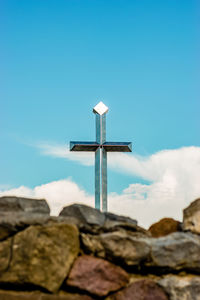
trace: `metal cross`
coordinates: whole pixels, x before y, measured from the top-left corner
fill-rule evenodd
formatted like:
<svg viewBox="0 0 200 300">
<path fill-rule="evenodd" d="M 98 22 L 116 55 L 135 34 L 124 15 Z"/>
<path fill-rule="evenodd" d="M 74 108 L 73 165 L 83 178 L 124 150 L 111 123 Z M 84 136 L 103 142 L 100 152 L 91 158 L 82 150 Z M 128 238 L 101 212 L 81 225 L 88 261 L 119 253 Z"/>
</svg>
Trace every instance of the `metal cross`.
<svg viewBox="0 0 200 300">
<path fill-rule="evenodd" d="M 88 151 L 95 152 L 95 208 L 100 209 L 102 208 L 103 211 L 107 211 L 107 152 L 132 152 L 132 142 L 126 142 L 123 143 L 119 142 L 106 142 L 106 114 L 108 111 L 108 107 L 101 102 L 99 102 L 93 109 L 93 111 L 96 115 L 96 142 L 86 142 L 70 141 L 70 151 Z M 102 204 L 101 201 L 101 192 L 102 194 Z"/>
</svg>

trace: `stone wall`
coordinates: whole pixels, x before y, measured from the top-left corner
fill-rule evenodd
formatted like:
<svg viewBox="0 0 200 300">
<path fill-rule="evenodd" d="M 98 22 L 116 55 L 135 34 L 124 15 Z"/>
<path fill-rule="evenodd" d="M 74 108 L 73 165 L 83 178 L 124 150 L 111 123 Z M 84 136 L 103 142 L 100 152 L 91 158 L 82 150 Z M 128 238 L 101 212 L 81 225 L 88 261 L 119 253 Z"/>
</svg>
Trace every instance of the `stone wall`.
<svg viewBox="0 0 200 300">
<path fill-rule="evenodd" d="M 0 202 L 0 300 L 89 300 L 93 299 L 122 300 L 132 299 L 137 300 L 200 300 L 200 198 L 193 202 L 189 207 L 184 210 L 184 217 L 182 223 L 169 218 L 163 219 L 146 230 L 138 226 L 136 221 L 129 218 L 108 213 L 102 213 L 90 207 L 76 204 L 64 208 L 58 217 L 51 217 L 48 205 L 45 200 L 37 200 L 12 197 L 1 197 Z"/>
</svg>

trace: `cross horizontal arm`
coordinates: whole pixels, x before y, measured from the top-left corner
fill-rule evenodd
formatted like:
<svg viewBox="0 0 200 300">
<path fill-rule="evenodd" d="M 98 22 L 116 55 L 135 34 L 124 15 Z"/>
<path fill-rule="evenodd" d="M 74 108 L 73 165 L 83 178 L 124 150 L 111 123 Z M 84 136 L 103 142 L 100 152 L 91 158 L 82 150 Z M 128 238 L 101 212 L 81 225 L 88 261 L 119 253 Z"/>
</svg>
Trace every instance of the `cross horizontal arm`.
<svg viewBox="0 0 200 300">
<path fill-rule="evenodd" d="M 71 141 L 70 144 L 70 151 L 91 151 L 95 152 L 99 146 L 99 144 L 95 142 L 83 142 L 75 141 Z"/>
<path fill-rule="evenodd" d="M 107 142 L 102 145 L 104 149 L 108 152 L 132 152 L 132 143 L 130 142 Z"/>
</svg>

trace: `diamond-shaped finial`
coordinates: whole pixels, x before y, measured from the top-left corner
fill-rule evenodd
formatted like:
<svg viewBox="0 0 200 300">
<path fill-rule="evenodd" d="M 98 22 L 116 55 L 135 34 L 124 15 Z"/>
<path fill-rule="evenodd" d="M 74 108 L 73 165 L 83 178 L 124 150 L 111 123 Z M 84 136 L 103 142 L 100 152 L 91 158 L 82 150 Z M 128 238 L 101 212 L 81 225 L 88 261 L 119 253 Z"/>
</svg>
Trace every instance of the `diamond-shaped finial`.
<svg viewBox="0 0 200 300">
<path fill-rule="evenodd" d="M 108 108 L 103 102 L 99 102 L 93 109 L 94 114 L 95 113 L 99 113 L 97 114 L 102 115 L 108 112 Z"/>
</svg>

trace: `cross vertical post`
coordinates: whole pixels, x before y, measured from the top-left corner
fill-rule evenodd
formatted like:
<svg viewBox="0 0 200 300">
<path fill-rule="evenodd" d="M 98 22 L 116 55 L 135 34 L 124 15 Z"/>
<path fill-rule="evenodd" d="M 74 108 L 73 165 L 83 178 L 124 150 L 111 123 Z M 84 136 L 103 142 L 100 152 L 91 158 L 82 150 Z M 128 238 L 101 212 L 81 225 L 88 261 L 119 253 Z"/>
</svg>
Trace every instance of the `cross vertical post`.
<svg viewBox="0 0 200 300">
<path fill-rule="evenodd" d="M 101 175 L 102 181 L 102 211 L 107 211 L 107 153 L 106 151 L 102 146 L 101 168 L 101 172 L 102 176 Z M 101 144 L 104 144 L 106 141 L 106 116 L 105 114 L 101 116 L 102 118 L 102 139 Z"/>
<path fill-rule="evenodd" d="M 102 210 L 105 212 L 107 211 L 107 152 L 132 152 L 132 142 L 106 142 L 106 114 L 108 111 L 108 107 L 100 101 L 94 108 L 93 111 L 96 116 L 96 142 L 73 142 L 75 141 L 70 142 L 70 151 L 86 151 L 95 152 L 95 208 Z"/>
<path fill-rule="evenodd" d="M 101 182 L 101 176 L 100 178 L 101 172 L 100 166 L 101 164 L 101 150 L 99 146 L 95 152 L 95 208 L 99 209 L 100 211 L 101 207 L 100 202 Z M 98 114 L 96 114 L 96 142 L 99 144 L 101 144 L 101 116 Z"/>
</svg>

